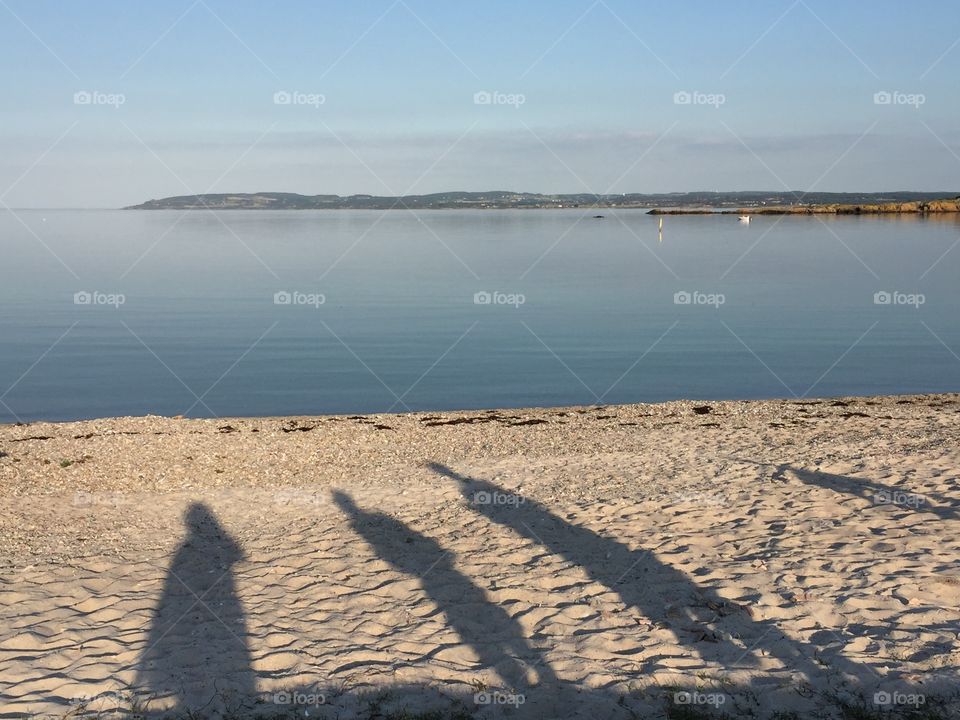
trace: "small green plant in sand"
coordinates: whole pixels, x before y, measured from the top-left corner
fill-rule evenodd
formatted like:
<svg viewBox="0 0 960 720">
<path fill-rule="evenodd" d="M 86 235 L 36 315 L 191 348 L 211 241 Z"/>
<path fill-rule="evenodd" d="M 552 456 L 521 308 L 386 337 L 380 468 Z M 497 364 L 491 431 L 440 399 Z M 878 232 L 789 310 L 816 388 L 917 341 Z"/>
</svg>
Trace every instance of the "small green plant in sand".
<svg viewBox="0 0 960 720">
<path fill-rule="evenodd" d="M 708 708 L 694 705 L 676 705 L 671 703 L 666 706 L 666 717 L 670 720 L 732 720 L 731 716 L 726 713 L 719 714 Z"/>
<path fill-rule="evenodd" d="M 470 683 L 475 693 L 482 693 L 488 691 L 488 685 L 483 679 L 479 678 L 475 678 Z"/>
<path fill-rule="evenodd" d="M 945 709 L 960 697 L 960 692 L 950 697 L 926 695 L 922 704 L 901 706 L 890 708 L 880 706 L 870 701 L 859 692 L 852 695 L 842 696 L 835 694 L 824 695 L 836 708 L 839 716 L 843 720 L 946 720 L 950 716 Z"/>
</svg>

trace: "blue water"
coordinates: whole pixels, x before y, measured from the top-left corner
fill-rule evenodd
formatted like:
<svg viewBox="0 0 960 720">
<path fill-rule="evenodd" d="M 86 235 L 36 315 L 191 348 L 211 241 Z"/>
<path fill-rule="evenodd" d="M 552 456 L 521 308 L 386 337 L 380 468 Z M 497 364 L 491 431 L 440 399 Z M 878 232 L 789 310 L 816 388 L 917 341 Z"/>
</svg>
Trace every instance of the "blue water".
<svg viewBox="0 0 960 720">
<path fill-rule="evenodd" d="M 641 402 L 682 398 L 717 399 L 956 391 L 960 388 L 960 246 L 960 222 L 954 217 L 757 217 L 747 226 L 728 216 L 667 216 L 659 243 L 656 218 L 639 211 L 568 211 L 227 211 L 223 212 L 34 210 L 0 214 L 0 421 L 153 414 L 206 416 L 277 415 Z M 275 292 L 324 295 L 322 305 L 274 304 Z M 520 304 L 475 304 L 473 294 L 485 291 L 524 296 Z M 74 304 L 74 293 L 85 292 L 124 296 L 122 304 Z M 912 304 L 874 304 L 874 294 L 883 291 L 924 296 Z M 689 292 L 724 304 L 675 304 L 677 292 Z"/>
</svg>

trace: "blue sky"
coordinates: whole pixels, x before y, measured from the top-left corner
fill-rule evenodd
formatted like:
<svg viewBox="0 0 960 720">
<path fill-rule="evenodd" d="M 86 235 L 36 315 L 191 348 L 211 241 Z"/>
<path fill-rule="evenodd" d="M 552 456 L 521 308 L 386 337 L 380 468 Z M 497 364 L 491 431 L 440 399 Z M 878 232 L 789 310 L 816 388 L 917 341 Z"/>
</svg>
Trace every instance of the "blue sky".
<svg viewBox="0 0 960 720">
<path fill-rule="evenodd" d="M 10 207 L 112 207 L 185 192 L 274 190 L 310 193 L 391 193 L 497 189 L 555 192 L 646 192 L 706 189 L 960 190 L 960 104 L 955 88 L 960 57 L 960 15 L 950 3 L 775 1 L 767 3 L 640 3 L 621 0 L 508 3 L 446 3 L 415 0 L 356 2 L 232 2 L 191 0 L 145 3 L 0 0 L 0 200 Z"/>
</svg>

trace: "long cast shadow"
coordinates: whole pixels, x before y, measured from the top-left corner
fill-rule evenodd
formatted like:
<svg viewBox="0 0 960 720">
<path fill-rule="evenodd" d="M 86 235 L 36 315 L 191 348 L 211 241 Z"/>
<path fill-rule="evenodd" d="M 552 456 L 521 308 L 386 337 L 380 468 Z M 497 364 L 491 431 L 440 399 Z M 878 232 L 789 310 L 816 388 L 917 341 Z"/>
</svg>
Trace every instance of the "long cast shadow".
<svg viewBox="0 0 960 720">
<path fill-rule="evenodd" d="M 164 706 L 157 714 L 190 712 L 202 708 L 212 710 L 218 706 L 237 708 L 256 700 L 256 681 L 248 645 L 245 615 L 235 587 L 232 567 L 242 559 L 242 552 L 236 541 L 224 530 L 211 510 L 203 503 L 193 503 L 185 514 L 187 534 L 172 559 L 154 615 L 146 646 L 140 657 L 133 689 L 140 698 L 151 698 L 149 706 Z"/>
<path fill-rule="evenodd" d="M 773 476 L 778 477 L 789 471 L 806 484 L 815 485 L 838 492 L 870 500 L 876 504 L 889 504 L 908 510 L 931 513 L 943 519 L 960 519 L 960 512 L 945 498 L 937 494 L 925 493 L 912 493 L 906 489 L 895 486 L 886 485 L 869 480 L 848 476 L 808 470 L 793 465 L 784 465 L 778 467 Z M 931 498 L 939 504 L 935 507 L 928 503 Z"/>
<path fill-rule="evenodd" d="M 484 666 L 492 668 L 515 689 L 523 689 L 528 683 L 530 671 L 536 672 L 538 680 L 537 685 L 545 688 L 556 687 L 558 682 L 553 671 L 540 652 L 528 642 L 519 623 L 500 607 L 490 602 L 484 591 L 453 566 L 449 551 L 445 551 L 436 541 L 419 533 L 393 517 L 382 513 L 363 511 L 346 493 L 335 491 L 334 501 L 349 517 L 352 528 L 374 548 L 378 556 L 402 573 L 419 579 L 424 591 L 443 612 L 451 626 L 463 641 L 471 646 Z"/>
<path fill-rule="evenodd" d="M 680 600 L 696 598 L 706 607 L 729 607 L 725 600 L 710 589 L 697 585 L 683 573 L 660 561 L 649 551 L 630 549 L 627 545 L 567 522 L 536 501 L 526 498 L 523 503 L 498 504 L 489 502 L 478 503 L 475 499 L 509 495 L 507 491 L 493 483 L 462 475 L 438 463 L 431 463 L 427 466 L 440 475 L 457 481 L 463 494 L 475 510 L 579 566 L 594 580 L 618 594 L 625 605 L 637 609 L 650 620 L 663 625 L 671 625 L 667 605 Z M 724 647 L 715 636 L 707 646 L 695 634 L 685 646 L 697 645 L 702 657 L 708 657 L 719 651 L 736 658 L 733 667 L 762 655 L 774 656 L 788 669 L 801 672 L 809 682 L 825 673 L 839 671 L 861 683 L 878 677 L 876 671 L 848 660 L 839 654 L 831 656 L 829 670 L 814 659 L 822 652 L 819 648 L 800 641 L 787 640 L 774 622 L 748 618 L 745 612 L 735 616 L 747 633 L 740 639 L 747 649 Z M 686 621 L 696 626 L 698 621 L 688 610 Z"/>
</svg>

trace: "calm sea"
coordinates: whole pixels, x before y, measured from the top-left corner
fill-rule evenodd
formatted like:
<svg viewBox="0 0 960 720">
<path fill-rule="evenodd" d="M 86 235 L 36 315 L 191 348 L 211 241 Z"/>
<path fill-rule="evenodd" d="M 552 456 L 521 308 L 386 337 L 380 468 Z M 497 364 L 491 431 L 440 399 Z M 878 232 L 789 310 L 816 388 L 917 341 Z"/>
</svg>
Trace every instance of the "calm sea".
<svg viewBox="0 0 960 720">
<path fill-rule="evenodd" d="M 729 216 L 665 217 L 660 241 L 656 218 L 639 211 L 550 210 L 546 211 L 237 211 L 221 212 L 32 210 L 0 213 L 0 422 L 149 414 L 207 416 L 278 415 L 622 403 L 676 399 L 758 398 L 953 391 L 960 389 L 960 225 L 957 218 L 755 217 L 748 226 Z"/>
</svg>

